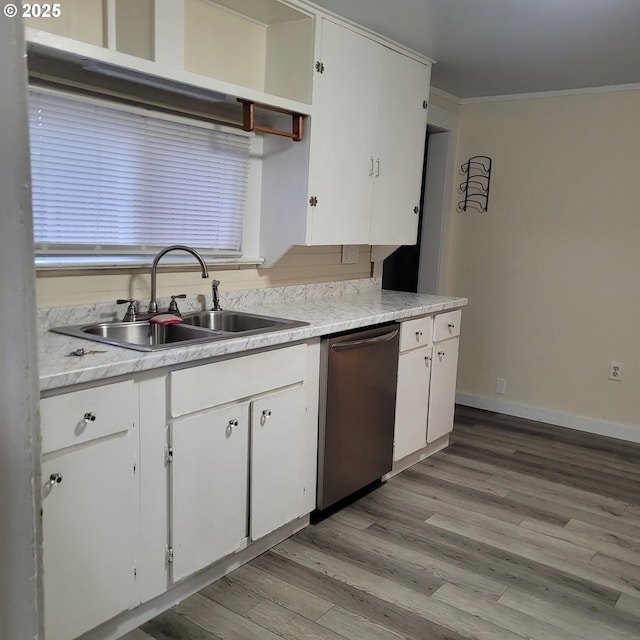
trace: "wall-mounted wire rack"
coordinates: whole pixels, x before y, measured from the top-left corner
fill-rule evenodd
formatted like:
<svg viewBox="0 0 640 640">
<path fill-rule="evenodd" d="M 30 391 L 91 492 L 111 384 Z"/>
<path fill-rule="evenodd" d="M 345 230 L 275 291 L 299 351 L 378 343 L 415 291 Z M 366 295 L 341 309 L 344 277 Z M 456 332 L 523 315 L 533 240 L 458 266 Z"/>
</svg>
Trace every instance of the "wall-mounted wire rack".
<svg viewBox="0 0 640 640">
<path fill-rule="evenodd" d="M 481 155 L 470 157 L 468 161 L 461 165 L 461 172 L 466 175 L 466 179 L 459 186 L 459 191 L 464 194 L 464 199 L 459 202 L 457 208 L 459 212 L 466 212 L 470 207 L 481 212 L 486 212 L 488 208 L 491 175 L 492 161 L 490 157 Z"/>
</svg>

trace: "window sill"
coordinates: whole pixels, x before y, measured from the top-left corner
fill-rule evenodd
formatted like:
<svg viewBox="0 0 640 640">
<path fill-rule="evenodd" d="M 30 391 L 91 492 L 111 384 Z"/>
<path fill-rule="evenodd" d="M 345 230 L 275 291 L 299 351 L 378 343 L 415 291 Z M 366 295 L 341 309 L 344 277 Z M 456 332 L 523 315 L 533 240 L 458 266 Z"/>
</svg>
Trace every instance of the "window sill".
<svg viewBox="0 0 640 640">
<path fill-rule="evenodd" d="M 100 255 L 98 256 L 57 256 L 53 257 L 35 256 L 35 272 L 64 271 L 86 271 L 122 269 L 150 269 L 154 256 L 138 256 L 128 255 L 116 256 Z M 208 267 L 258 266 L 264 263 L 264 258 L 244 257 L 211 257 L 203 256 Z M 163 257 L 159 266 L 164 268 L 174 266 L 179 268 L 186 267 L 198 267 L 192 256 L 167 256 Z"/>
</svg>

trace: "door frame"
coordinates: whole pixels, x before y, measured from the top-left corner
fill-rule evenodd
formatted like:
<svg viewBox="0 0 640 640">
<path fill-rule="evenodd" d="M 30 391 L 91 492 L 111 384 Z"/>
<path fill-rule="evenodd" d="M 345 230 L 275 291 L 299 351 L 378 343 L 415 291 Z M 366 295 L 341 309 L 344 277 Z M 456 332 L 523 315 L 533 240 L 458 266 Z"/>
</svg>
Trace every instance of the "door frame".
<svg viewBox="0 0 640 640">
<path fill-rule="evenodd" d="M 3 120 L 0 132 L 0 148 L 4 150 L 0 160 L 0 258 L 0 296 L 4 302 L 0 307 L 2 357 L 0 363 L 3 383 L 0 387 L 0 405 L 3 409 L 0 428 L 0 539 L 3 543 L 0 555 L 0 616 L 4 638 L 42 638 L 42 538 L 40 520 L 41 488 L 39 416 L 39 392 L 37 351 L 35 286 L 30 177 L 27 99 L 27 74 L 23 25 L 19 18 L 0 18 L 0 85 L 12 88 L 0 94 L 0 110 Z"/>
<path fill-rule="evenodd" d="M 449 219 L 451 211 L 456 171 L 455 161 L 458 130 L 458 113 L 434 105 L 430 105 L 428 112 L 428 149 L 425 172 L 425 186 L 422 207 L 422 226 L 417 292 L 439 295 L 446 280 L 446 249 L 449 233 Z"/>
</svg>

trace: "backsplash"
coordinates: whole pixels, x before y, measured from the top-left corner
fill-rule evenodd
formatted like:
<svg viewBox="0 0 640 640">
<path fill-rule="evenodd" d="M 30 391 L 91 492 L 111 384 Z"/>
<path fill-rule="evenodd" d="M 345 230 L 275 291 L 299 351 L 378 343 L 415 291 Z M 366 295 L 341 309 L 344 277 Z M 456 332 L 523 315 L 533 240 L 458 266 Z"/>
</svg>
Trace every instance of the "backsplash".
<svg viewBox="0 0 640 640">
<path fill-rule="evenodd" d="M 276 302 L 312 300 L 336 296 L 353 295 L 381 289 L 381 278 L 364 278 L 358 279 L 257 289 L 252 289 L 220 292 L 220 302 L 223 309 L 234 309 L 253 308 Z M 121 320 L 126 308 L 110 302 L 38 309 L 37 324 L 38 330 L 47 330 L 53 327 L 103 321 Z M 179 301 L 180 310 L 185 313 L 211 308 L 211 296 L 198 294 Z M 170 298 L 158 298 L 159 309 L 167 309 Z M 142 306 L 141 311 L 146 311 Z"/>
</svg>

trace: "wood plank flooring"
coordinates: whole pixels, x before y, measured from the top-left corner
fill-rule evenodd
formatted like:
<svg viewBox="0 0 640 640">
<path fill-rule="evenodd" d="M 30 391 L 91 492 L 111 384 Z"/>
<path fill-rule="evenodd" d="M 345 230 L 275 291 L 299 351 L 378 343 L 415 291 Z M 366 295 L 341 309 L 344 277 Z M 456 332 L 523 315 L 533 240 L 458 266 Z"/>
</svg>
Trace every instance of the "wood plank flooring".
<svg viewBox="0 0 640 640">
<path fill-rule="evenodd" d="M 131 633 L 124 640 L 464 640 L 637 640 L 640 636 L 640 446 L 483 411 L 458 406 L 451 446 L 394 478 L 322 522 L 308 528 Z"/>
</svg>

